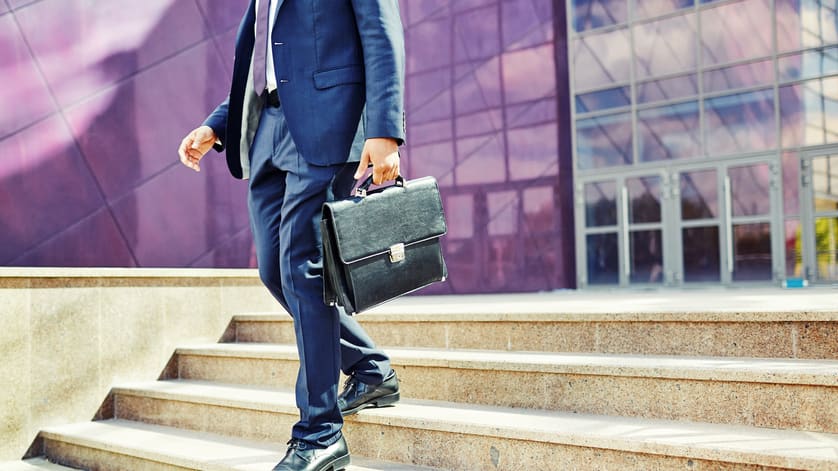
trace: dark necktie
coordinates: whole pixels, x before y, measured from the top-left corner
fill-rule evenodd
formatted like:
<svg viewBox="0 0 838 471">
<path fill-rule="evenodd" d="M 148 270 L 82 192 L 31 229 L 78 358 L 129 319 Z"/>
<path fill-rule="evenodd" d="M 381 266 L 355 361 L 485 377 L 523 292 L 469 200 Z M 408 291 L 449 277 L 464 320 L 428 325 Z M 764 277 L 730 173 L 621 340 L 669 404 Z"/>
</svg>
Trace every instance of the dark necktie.
<svg viewBox="0 0 838 471">
<path fill-rule="evenodd" d="M 269 14 L 270 0 L 259 0 L 255 28 L 255 44 L 253 73 L 254 77 L 254 89 L 257 94 L 261 94 L 266 88 L 266 67 L 269 23 Z"/>
</svg>

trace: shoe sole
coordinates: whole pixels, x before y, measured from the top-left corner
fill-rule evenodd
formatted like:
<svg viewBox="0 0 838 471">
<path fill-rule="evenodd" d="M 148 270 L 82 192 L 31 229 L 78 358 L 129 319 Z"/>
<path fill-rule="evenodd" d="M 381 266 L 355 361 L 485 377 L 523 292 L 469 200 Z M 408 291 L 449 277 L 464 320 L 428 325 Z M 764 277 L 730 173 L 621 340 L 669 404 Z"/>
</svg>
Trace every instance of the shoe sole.
<svg viewBox="0 0 838 471">
<path fill-rule="evenodd" d="M 338 458 L 333 461 L 322 468 L 318 471 L 343 471 L 349 466 L 351 462 L 350 456 L 351 455 L 347 454 L 343 456 Z"/>
<path fill-rule="evenodd" d="M 354 414 L 364 409 L 371 408 L 376 408 L 392 406 L 400 400 L 400 393 L 396 392 L 391 394 L 379 397 L 350 409 L 341 412 L 343 417 Z"/>
</svg>

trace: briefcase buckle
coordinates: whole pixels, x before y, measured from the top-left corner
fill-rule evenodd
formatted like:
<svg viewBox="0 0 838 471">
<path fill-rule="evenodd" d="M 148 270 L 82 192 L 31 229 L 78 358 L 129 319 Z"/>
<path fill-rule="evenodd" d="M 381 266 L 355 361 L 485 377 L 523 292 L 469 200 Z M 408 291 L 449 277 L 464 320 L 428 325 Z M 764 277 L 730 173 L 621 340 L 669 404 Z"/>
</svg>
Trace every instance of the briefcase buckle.
<svg viewBox="0 0 838 471">
<path fill-rule="evenodd" d="M 405 246 L 402 242 L 394 245 L 389 248 L 390 255 L 390 259 L 391 263 L 397 263 L 403 261 L 405 258 Z"/>
</svg>

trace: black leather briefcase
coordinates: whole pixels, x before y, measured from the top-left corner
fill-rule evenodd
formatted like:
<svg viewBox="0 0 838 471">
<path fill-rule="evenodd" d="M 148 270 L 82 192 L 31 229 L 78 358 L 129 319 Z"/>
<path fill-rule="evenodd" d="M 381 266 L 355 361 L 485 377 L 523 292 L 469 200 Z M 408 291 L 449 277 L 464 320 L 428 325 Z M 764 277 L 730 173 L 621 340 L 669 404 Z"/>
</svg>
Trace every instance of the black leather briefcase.
<svg viewBox="0 0 838 471">
<path fill-rule="evenodd" d="M 323 245 L 324 302 L 331 305 L 342 305 L 348 314 L 358 313 L 397 297 L 446 279 L 447 271 L 439 240 L 447 231 L 437 182 L 432 176 L 406 181 L 399 176 L 395 185 L 369 192 L 372 180 L 370 176 L 357 190 L 353 198 L 325 203 L 322 210 L 321 226 Z"/>
</svg>

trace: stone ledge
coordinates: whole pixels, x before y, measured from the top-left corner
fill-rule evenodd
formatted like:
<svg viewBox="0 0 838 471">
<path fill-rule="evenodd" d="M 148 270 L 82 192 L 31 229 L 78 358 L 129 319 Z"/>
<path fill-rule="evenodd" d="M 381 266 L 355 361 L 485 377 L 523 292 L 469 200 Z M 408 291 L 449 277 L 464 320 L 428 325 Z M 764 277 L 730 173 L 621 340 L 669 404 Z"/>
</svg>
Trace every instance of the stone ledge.
<svg viewBox="0 0 838 471">
<path fill-rule="evenodd" d="M 258 271 L 254 269 L 214 269 L 180 268 L 75 268 L 50 267 L 0 267 L 0 286 L 4 278 L 254 278 L 258 279 Z"/>
</svg>

